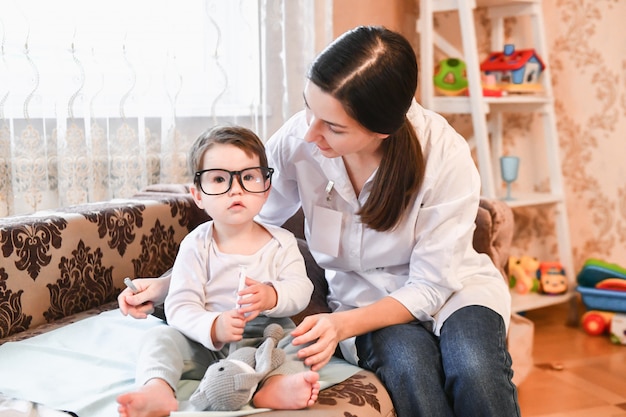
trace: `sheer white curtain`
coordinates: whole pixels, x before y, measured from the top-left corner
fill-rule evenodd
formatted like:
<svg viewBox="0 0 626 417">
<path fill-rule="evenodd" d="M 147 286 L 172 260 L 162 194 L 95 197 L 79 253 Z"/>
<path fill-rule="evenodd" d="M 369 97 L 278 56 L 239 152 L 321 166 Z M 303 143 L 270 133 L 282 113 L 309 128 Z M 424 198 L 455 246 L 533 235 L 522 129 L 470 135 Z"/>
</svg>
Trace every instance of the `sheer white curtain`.
<svg viewBox="0 0 626 417">
<path fill-rule="evenodd" d="M 162 182 L 176 183 L 190 181 L 186 163 L 187 150 L 197 135 L 210 126 L 219 123 L 238 124 L 253 128 L 264 141 L 289 117 L 302 107 L 302 91 L 306 69 L 315 54 L 315 45 L 329 41 L 331 0 L 188 0 L 181 2 L 147 0 L 86 2 L 77 0 L 16 0 L 0 2 L 0 216 L 25 213 L 66 205 L 129 197 L 147 185 Z"/>
</svg>

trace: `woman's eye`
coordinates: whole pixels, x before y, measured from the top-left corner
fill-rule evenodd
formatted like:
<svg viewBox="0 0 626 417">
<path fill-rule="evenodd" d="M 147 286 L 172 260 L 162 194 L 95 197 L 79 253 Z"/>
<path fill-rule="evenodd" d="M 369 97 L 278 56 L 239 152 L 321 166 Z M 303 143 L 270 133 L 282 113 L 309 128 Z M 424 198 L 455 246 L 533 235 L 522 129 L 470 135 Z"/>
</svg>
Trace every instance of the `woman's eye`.
<svg viewBox="0 0 626 417">
<path fill-rule="evenodd" d="M 335 134 L 339 134 L 344 133 L 337 130 L 336 129 L 333 125 L 329 124 L 327 124 L 327 126 L 329 130 L 330 131 Z"/>
</svg>

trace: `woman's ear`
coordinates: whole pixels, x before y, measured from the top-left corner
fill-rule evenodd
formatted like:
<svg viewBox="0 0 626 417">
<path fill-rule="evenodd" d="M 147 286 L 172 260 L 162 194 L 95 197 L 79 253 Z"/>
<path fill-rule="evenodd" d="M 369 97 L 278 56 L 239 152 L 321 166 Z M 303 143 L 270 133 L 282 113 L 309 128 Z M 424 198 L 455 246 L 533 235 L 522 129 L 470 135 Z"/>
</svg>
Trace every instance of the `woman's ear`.
<svg viewBox="0 0 626 417">
<path fill-rule="evenodd" d="M 204 209 L 202 201 L 202 192 L 199 190 L 197 185 L 193 184 L 190 188 L 190 192 L 196 205 L 201 209 Z"/>
</svg>

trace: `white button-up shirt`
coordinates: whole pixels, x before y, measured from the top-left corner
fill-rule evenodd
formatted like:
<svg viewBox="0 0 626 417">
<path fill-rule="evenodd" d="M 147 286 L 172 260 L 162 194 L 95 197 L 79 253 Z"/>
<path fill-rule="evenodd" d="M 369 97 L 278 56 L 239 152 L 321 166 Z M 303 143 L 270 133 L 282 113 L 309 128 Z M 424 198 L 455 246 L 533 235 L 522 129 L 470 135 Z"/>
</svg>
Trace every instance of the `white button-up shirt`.
<svg viewBox="0 0 626 417">
<path fill-rule="evenodd" d="M 510 318 L 510 294 L 503 277 L 487 255 L 476 253 L 472 243 L 480 193 L 480 178 L 466 141 L 440 115 L 424 109 L 415 102 L 407 115 L 414 126 L 427 162 L 423 184 L 400 224 L 394 230 L 379 232 L 364 226 L 356 213 L 369 197 L 376 172 L 366 182 L 360 194 L 356 195 L 341 158 L 325 158 L 314 145 L 303 140 L 307 127 L 304 111 L 294 115 L 266 144 L 270 167 L 276 169 L 269 198 L 261 213 L 261 221 L 280 225 L 302 206 L 305 216 L 305 235 L 309 243 L 315 232 L 338 238 L 338 255 L 312 249 L 312 254 L 320 266 L 325 268 L 330 289 L 329 304 L 333 311 L 343 311 L 371 304 L 386 296 L 393 297 L 405 306 L 417 320 L 433 323 L 433 332 L 438 334 L 445 319 L 456 310 L 468 305 L 483 305 L 501 314 L 507 326 Z M 316 205 L 341 213 L 341 232 L 329 230 L 324 221 L 316 223 L 314 213 Z M 342 351 L 347 359 L 356 364 L 356 352 L 352 338 L 342 343 Z M 331 180 L 334 184 L 329 194 L 326 189 Z"/>
</svg>

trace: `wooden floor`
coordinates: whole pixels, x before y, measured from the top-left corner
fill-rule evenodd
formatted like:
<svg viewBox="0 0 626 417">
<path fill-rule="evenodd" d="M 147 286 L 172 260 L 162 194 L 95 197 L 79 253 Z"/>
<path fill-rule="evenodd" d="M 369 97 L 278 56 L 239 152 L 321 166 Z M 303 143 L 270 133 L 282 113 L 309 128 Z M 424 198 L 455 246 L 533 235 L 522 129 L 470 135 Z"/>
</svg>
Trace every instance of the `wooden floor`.
<svg viewBox="0 0 626 417">
<path fill-rule="evenodd" d="M 610 342 L 608 336 L 589 336 L 581 328 L 566 325 L 571 311 L 567 303 L 526 312 L 525 316 L 533 321 L 535 328 L 533 356 L 535 366 L 518 388 L 522 417 L 626 417 L 626 345 L 615 345 Z M 578 303 L 578 316 L 586 310 Z"/>
</svg>

